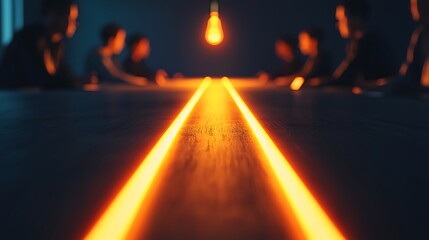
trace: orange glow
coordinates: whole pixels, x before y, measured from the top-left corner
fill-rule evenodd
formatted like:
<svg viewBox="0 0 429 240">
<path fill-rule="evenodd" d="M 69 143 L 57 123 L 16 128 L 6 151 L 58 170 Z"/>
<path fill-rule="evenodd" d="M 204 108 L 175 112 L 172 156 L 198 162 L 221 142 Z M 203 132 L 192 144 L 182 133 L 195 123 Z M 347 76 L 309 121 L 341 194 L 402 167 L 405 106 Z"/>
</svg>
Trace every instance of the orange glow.
<svg viewBox="0 0 429 240">
<path fill-rule="evenodd" d="M 196 89 L 201 83 L 201 79 L 199 78 L 186 78 L 185 80 L 179 79 L 171 79 L 164 84 L 164 85 L 158 87 L 160 87 L 166 89 Z"/>
<path fill-rule="evenodd" d="M 344 6 L 343 5 L 339 5 L 336 10 L 337 27 L 342 38 L 346 39 L 349 38 L 350 34 L 349 26 L 348 21 L 349 21 L 346 14 L 346 10 Z"/>
<path fill-rule="evenodd" d="M 291 90 L 297 91 L 301 89 L 305 81 L 303 77 L 299 77 L 295 78 L 291 84 L 290 89 L 291 87 Z"/>
<path fill-rule="evenodd" d="M 352 93 L 356 94 L 357 95 L 364 93 L 363 92 L 363 90 L 359 87 L 353 87 L 352 89 Z"/>
<path fill-rule="evenodd" d="M 280 185 L 282 190 L 282 194 L 287 200 L 290 205 L 306 239 L 321 239 L 338 240 L 346 238 L 340 232 L 321 207 L 300 178 L 258 121 L 235 89 L 228 78 L 223 78 L 222 83 L 228 91 L 251 128 L 267 159 L 268 164 L 274 174 Z"/>
<path fill-rule="evenodd" d="M 417 0 L 411 0 L 410 3 L 410 9 L 412 14 L 413 20 L 417 21 L 421 20 L 419 19 L 421 18 L 418 4 L 419 4 Z"/>
<path fill-rule="evenodd" d="M 70 12 L 69 16 L 67 29 L 66 32 L 66 36 L 69 38 L 73 37 L 77 29 L 78 23 L 77 25 L 77 21 L 79 14 L 79 10 L 77 5 L 75 4 L 73 4 L 70 8 Z"/>
<path fill-rule="evenodd" d="M 423 87 L 429 87 L 429 60 L 426 60 L 426 62 L 423 68 L 422 78 L 421 80 Z"/>
<path fill-rule="evenodd" d="M 57 66 L 56 66 L 54 61 L 50 50 L 49 49 L 45 49 L 47 50 L 44 50 L 44 60 L 45 68 L 50 75 L 55 75 L 57 71 Z"/>
<path fill-rule="evenodd" d="M 218 45 L 222 43 L 224 38 L 224 34 L 221 21 L 219 15 L 218 8 L 218 4 L 217 2 L 213 2 L 212 4 L 210 18 L 209 18 L 205 36 L 207 42 L 211 45 Z"/>
<path fill-rule="evenodd" d="M 87 240 L 122 239 L 126 239 L 138 212 L 145 199 L 150 188 L 159 170 L 168 151 L 182 126 L 199 100 L 211 83 L 211 78 L 205 78 L 198 89 L 181 112 L 167 130 L 158 142 L 132 176 L 101 217 L 89 233 L 85 238 Z"/>
</svg>

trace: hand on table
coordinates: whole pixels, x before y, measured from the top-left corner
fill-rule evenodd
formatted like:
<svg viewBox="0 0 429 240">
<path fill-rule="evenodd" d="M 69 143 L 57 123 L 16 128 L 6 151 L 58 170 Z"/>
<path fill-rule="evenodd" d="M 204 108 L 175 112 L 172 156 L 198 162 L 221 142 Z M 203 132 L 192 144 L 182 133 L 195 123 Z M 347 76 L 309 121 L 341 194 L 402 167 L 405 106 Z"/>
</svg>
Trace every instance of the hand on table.
<svg viewBox="0 0 429 240">
<path fill-rule="evenodd" d="M 269 82 L 270 76 L 267 72 L 259 72 L 257 75 L 259 80 L 261 84 L 265 84 Z"/>
<path fill-rule="evenodd" d="M 168 75 L 166 71 L 164 70 L 158 70 L 156 74 L 155 80 L 158 86 L 162 86 L 166 84 L 167 83 Z"/>
</svg>

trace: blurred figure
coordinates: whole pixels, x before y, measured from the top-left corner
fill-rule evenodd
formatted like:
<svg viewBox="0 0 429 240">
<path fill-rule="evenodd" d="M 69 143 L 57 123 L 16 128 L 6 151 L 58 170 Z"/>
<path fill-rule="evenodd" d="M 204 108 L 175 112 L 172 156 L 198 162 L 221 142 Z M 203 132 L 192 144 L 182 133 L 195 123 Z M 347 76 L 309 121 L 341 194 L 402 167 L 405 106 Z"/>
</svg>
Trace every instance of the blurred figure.
<svg viewBox="0 0 429 240">
<path fill-rule="evenodd" d="M 300 32 L 299 37 L 299 48 L 302 54 L 307 57 L 307 59 L 303 67 L 296 77 L 299 79 L 294 80 L 291 86 L 292 90 L 299 90 L 303 86 L 318 86 L 321 82 L 332 74 L 331 69 L 331 60 L 329 56 L 322 48 L 323 35 L 321 31 L 317 29 L 313 28 L 309 28 Z M 298 85 L 297 81 L 302 83 Z"/>
<path fill-rule="evenodd" d="M 289 37 L 282 37 L 276 40 L 275 46 L 275 50 L 276 54 L 283 62 L 283 66 L 280 68 L 270 73 L 262 72 L 258 74 L 261 82 L 265 83 L 271 80 L 284 82 L 281 78 L 289 77 L 299 72 L 302 67 L 302 63 L 297 53 L 297 46 L 296 42 L 293 38 Z"/>
<path fill-rule="evenodd" d="M 168 76 L 164 70 L 154 70 L 147 65 L 146 61 L 150 55 L 151 51 L 151 47 L 150 40 L 145 35 L 136 34 L 129 39 L 128 44 L 130 54 L 124 62 L 123 67 L 124 71 L 129 74 L 145 78 L 152 82 L 156 82 L 159 86 L 165 83 Z"/>
<path fill-rule="evenodd" d="M 337 27 L 342 38 L 348 40 L 345 58 L 334 72 L 330 84 L 346 86 L 353 86 L 370 84 L 378 79 L 394 75 L 395 63 L 391 60 L 395 58 L 389 55 L 392 51 L 386 50 L 386 44 L 381 41 L 373 34 L 369 34 L 367 30 L 367 24 L 370 17 L 370 6 L 363 1 L 348 1 L 338 5 L 336 11 Z"/>
<path fill-rule="evenodd" d="M 429 88 L 429 0 L 410 0 L 410 8 L 413 20 L 420 23 L 412 35 L 408 49 L 407 58 L 401 67 L 399 76 L 393 79 L 388 85 L 386 89 L 386 94 L 405 93 L 416 93 L 422 90 L 427 92 Z"/>
<path fill-rule="evenodd" d="M 128 74 L 123 71 L 120 66 L 119 55 L 123 50 L 125 46 L 126 36 L 126 31 L 120 26 L 116 24 L 107 24 L 102 30 L 101 35 L 103 43 L 101 47 L 95 49 L 90 52 L 87 58 L 87 72 L 90 76 L 91 83 L 98 82 L 103 84 L 104 83 L 116 84 L 125 82 L 131 84 L 139 86 L 143 86 L 148 83 L 148 79 L 144 77 L 140 77 Z"/>
<path fill-rule="evenodd" d="M 78 86 L 78 81 L 66 65 L 64 55 L 65 49 L 64 42 L 65 38 L 72 38 L 77 28 L 78 8 L 76 4 L 71 0 L 44 0 L 42 7 L 43 23 L 25 27 L 14 36 L 13 40 L 5 50 L 0 67 L 0 87 L 5 88 L 43 88 L 47 89 L 56 88 L 72 88 Z"/>
</svg>

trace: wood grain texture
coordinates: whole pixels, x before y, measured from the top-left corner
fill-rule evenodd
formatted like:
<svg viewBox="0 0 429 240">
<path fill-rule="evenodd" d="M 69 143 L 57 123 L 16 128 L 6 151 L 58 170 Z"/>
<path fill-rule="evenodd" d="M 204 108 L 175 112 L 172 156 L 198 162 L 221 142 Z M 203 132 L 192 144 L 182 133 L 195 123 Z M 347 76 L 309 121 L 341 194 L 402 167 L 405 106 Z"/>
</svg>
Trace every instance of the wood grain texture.
<svg viewBox="0 0 429 240">
<path fill-rule="evenodd" d="M 0 239 L 81 239 L 97 219 L 143 159 L 193 94 L 194 88 L 172 90 L 155 89 L 151 90 L 113 90 L 90 93 L 86 92 L 48 92 L 44 93 L 12 92 L 0 93 Z"/>
<path fill-rule="evenodd" d="M 426 172 L 429 168 L 429 101 L 409 98 L 371 98 L 353 95 L 348 92 L 334 89 L 314 90 L 308 89 L 302 92 L 293 93 L 284 89 L 266 87 L 243 89 L 239 91 L 254 113 L 314 194 L 332 217 L 344 234 L 352 239 L 425 239 L 429 213 L 429 176 Z"/>
<path fill-rule="evenodd" d="M 248 239 L 293 239 L 287 231 L 288 225 L 279 206 L 270 183 L 268 174 L 261 165 L 261 153 L 257 143 L 241 114 L 230 96 L 220 82 L 215 82 L 207 91 L 196 107 L 181 131 L 166 160 L 166 169 L 157 194 L 152 201 L 150 214 L 146 217 L 140 239 Z"/>
<path fill-rule="evenodd" d="M 141 89 L 125 87 L 113 87 L 97 92 L 0 92 L 0 239 L 79 239 L 86 233 L 192 95 L 195 88 Z M 338 90 L 309 90 L 293 93 L 284 89 L 251 86 L 237 89 L 267 131 L 341 230 L 351 239 L 424 239 L 429 221 L 429 174 L 428 148 L 429 138 L 429 105 L 427 100 L 400 98 L 369 98 Z M 152 239 L 289 239 L 286 221 L 278 210 L 282 203 L 276 202 L 272 187 L 268 182 L 269 175 L 259 163 L 259 151 L 243 119 L 229 98 L 214 97 L 209 94 L 198 105 L 177 139 L 168 157 L 165 168 L 151 197 L 151 207 L 141 218 L 142 224 L 136 235 Z"/>
</svg>

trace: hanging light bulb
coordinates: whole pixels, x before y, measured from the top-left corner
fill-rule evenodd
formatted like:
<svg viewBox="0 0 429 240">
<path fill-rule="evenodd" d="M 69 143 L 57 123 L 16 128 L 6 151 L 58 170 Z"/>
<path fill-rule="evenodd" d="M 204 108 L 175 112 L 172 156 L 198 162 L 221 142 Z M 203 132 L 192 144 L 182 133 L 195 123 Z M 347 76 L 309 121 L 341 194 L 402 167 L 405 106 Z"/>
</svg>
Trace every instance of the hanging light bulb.
<svg viewBox="0 0 429 240">
<path fill-rule="evenodd" d="M 217 1 L 213 1 L 211 4 L 211 11 L 210 15 L 205 36 L 207 42 L 212 45 L 217 45 L 221 44 L 224 38 L 224 35 L 222 26 L 221 21 L 219 15 L 219 5 Z"/>
</svg>

